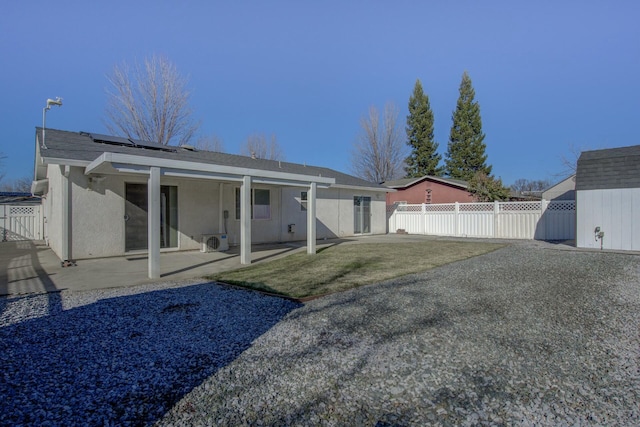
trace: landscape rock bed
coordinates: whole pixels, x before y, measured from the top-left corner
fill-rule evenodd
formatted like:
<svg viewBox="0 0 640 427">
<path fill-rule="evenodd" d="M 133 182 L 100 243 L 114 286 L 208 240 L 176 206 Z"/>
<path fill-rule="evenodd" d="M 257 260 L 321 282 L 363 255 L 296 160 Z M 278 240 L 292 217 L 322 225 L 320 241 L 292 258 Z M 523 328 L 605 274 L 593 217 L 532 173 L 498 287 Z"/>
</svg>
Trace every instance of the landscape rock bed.
<svg viewBox="0 0 640 427">
<path fill-rule="evenodd" d="M 406 277 L 317 299 L 303 304 L 209 283 L 183 282 L 105 291 L 45 294 L 0 299 L 0 397 L 0 425 L 156 425 L 173 426 L 214 425 L 626 425 L 640 425 L 640 257 L 636 255 L 554 249 L 553 245 L 524 241 L 485 255 Z"/>
<path fill-rule="evenodd" d="M 232 363 L 224 367 L 183 398 L 158 425 L 169 426 L 208 425 L 373 425 L 381 426 L 434 425 L 640 425 L 640 339 L 640 256 L 620 254 L 554 250 L 552 245 L 521 243 L 498 251 L 415 275 L 315 300 L 288 315 Z"/>
<path fill-rule="evenodd" d="M 165 413 L 182 397 L 216 371 L 236 358 L 256 339 L 289 312 L 301 305 L 285 300 L 266 297 L 254 292 L 233 290 L 210 283 L 169 283 L 124 289 L 73 293 L 63 292 L 2 299 L 0 319 L 0 362 L 2 369 L 0 380 L 0 425 L 150 425 Z"/>
</svg>

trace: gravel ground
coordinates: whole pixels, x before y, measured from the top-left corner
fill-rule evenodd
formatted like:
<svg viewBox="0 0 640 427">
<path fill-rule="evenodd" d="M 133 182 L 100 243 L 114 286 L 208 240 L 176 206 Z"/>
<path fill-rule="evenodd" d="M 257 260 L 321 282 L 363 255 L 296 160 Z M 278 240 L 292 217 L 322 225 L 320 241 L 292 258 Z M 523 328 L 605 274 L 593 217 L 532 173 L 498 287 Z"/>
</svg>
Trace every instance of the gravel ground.
<svg viewBox="0 0 640 427">
<path fill-rule="evenodd" d="M 523 244 L 404 278 L 316 300 L 295 311 L 259 339 L 235 361 L 219 371 L 182 399 L 158 425 L 367 425 L 384 426 L 421 425 L 640 425 L 639 325 L 640 321 L 640 257 L 620 254 L 551 250 L 548 245 Z"/>
<path fill-rule="evenodd" d="M 0 421 L 0 425 L 32 425 L 43 426 L 102 425 L 107 426 L 150 425 L 165 413 L 185 394 L 246 350 L 254 340 L 268 330 L 299 304 L 246 291 L 235 290 L 208 283 L 185 282 L 143 286 L 125 289 L 72 293 L 66 292 L 0 299 Z"/>
<path fill-rule="evenodd" d="M 481 256 L 407 277 L 315 300 L 302 306 L 288 301 L 208 284 L 182 283 L 146 286 L 126 290 L 44 295 L 0 300 L 0 397 L 0 424 L 101 425 L 286 425 L 640 425 L 640 255 L 554 250 L 552 245 L 533 242 L 518 244 Z"/>
</svg>

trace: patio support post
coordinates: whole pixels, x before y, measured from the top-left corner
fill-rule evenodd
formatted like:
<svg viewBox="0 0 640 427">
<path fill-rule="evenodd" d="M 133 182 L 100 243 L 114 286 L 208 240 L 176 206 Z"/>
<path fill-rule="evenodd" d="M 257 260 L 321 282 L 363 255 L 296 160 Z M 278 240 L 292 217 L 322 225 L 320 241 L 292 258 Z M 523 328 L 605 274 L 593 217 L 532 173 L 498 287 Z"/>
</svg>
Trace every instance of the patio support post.
<svg viewBox="0 0 640 427">
<path fill-rule="evenodd" d="M 70 173 L 70 166 L 66 165 L 61 168 L 61 200 L 62 214 L 61 235 L 62 239 L 61 246 L 61 261 L 64 262 L 70 260 L 70 234 L 71 226 L 70 228 L 71 216 L 70 201 L 69 192 L 70 182 L 68 178 Z"/>
<path fill-rule="evenodd" d="M 160 183 L 160 167 L 150 167 L 150 172 L 148 180 L 148 275 L 150 279 L 156 279 L 160 277 L 160 232 L 161 234 L 160 223 L 161 216 L 160 209 L 160 194 L 161 190 Z"/>
<path fill-rule="evenodd" d="M 244 176 L 240 190 L 240 252 L 240 260 L 241 264 L 251 264 L 251 209 L 251 176 Z"/>
<path fill-rule="evenodd" d="M 307 198 L 307 253 L 311 255 L 312 254 L 316 254 L 316 199 L 317 185 L 314 181 L 310 185 Z"/>
<path fill-rule="evenodd" d="M 219 190 L 218 213 L 219 215 L 218 233 L 226 233 L 225 227 L 224 226 L 225 222 L 224 215 L 224 202 L 223 193 L 224 185 L 221 181 L 221 183 L 219 183 Z"/>
</svg>

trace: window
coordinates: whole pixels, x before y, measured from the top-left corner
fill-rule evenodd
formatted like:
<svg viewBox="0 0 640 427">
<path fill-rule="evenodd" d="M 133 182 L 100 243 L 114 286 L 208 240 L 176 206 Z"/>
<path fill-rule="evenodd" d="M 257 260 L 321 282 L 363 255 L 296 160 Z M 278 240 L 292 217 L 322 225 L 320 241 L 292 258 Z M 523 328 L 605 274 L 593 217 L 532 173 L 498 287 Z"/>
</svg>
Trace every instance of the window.
<svg viewBox="0 0 640 427">
<path fill-rule="evenodd" d="M 307 191 L 302 191 L 301 194 L 300 198 L 301 206 L 301 211 L 307 211 Z"/>
<path fill-rule="evenodd" d="M 260 189 L 252 189 L 251 196 L 251 219 L 266 220 L 271 219 L 270 198 L 270 190 Z M 240 198 L 240 188 L 236 188 L 235 196 L 236 218 L 238 221 L 240 218 L 241 203 Z"/>
</svg>

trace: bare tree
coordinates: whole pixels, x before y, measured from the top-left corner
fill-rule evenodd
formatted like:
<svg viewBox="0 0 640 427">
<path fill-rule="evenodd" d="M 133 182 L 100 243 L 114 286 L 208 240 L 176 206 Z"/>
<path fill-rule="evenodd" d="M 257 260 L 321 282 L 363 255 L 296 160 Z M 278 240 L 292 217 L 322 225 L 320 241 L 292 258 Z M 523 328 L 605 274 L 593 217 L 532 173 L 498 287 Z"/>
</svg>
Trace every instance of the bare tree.
<svg viewBox="0 0 640 427">
<path fill-rule="evenodd" d="M 530 180 L 521 178 L 516 180 L 510 187 L 510 189 L 517 193 L 522 194 L 530 192 L 540 192 L 551 186 L 551 182 L 548 180 Z"/>
<path fill-rule="evenodd" d="M 0 191 L 10 192 L 14 192 L 31 193 L 31 185 L 32 181 L 30 176 L 26 176 L 9 181 L 3 181 L 0 185 Z"/>
<path fill-rule="evenodd" d="M 4 153 L 0 152 L 0 167 L 3 167 L 2 162 L 3 164 L 3 160 L 7 158 L 7 157 Z M 4 170 L 0 169 L 0 181 L 2 181 L 5 175 L 5 174 Z"/>
<path fill-rule="evenodd" d="M 259 159 L 276 160 L 285 160 L 284 152 L 278 143 L 275 134 L 271 135 L 268 141 L 266 136 L 260 132 L 249 136 L 240 150 L 240 154 L 243 155 Z"/>
<path fill-rule="evenodd" d="M 214 134 L 208 135 L 201 136 L 197 139 L 195 144 L 195 148 L 205 151 L 218 152 L 225 152 L 224 144 L 221 138 Z"/>
<path fill-rule="evenodd" d="M 354 174 L 368 181 L 378 183 L 402 177 L 406 148 L 401 133 L 397 125 L 398 110 L 393 103 L 386 103 L 382 119 L 375 106 L 370 106 L 368 117 L 362 117 L 360 121 L 361 131 L 354 142 L 351 154 L 351 168 Z"/>
<path fill-rule="evenodd" d="M 111 85 L 107 91 L 108 99 L 105 124 L 111 133 L 164 144 L 187 144 L 200 125 L 192 120 L 192 111 L 189 105 L 190 92 L 186 88 L 187 80 L 180 75 L 176 67 L 164 56 L 154 55 L 145 59 L 143 64 L 136 62 L 132 69 L 125 63 L 115 66 L 112 73 L 106 77 Z"/>
<path fill-rule="evenodd" d="M 570 143 L 568 146 L 568 154 L 564 154 L 560 156 L 560 160 L 563 167 L 562 171 L 556 175 L 560 177 L 564 177 L 572 175 L 576 173 L 577 167 L 577 162 L 582 152 L 583 151 L 588 150 L 588 148 L 575 146 L 575 145 Z"/>
</svg>

